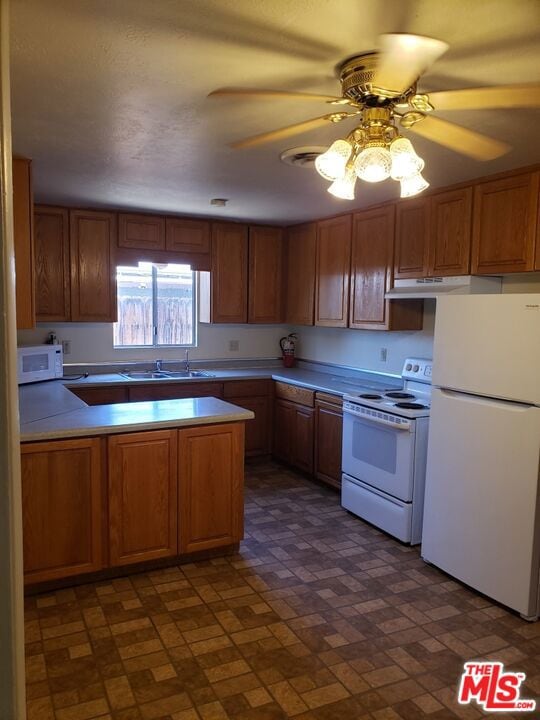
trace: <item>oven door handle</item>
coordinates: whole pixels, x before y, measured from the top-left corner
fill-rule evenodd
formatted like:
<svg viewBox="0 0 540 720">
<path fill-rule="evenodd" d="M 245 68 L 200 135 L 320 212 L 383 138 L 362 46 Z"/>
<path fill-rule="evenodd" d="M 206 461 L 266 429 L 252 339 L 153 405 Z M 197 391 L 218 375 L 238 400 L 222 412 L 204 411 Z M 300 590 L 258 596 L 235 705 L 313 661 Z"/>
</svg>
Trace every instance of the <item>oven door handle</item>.
<svg viewBox="0 0 540 720">
<path fill-rule="evenodd" d="M 380 418 L 376 416 L 358 413 L 345 407 L 343 409 L 343 413 L 358 419 L 362 420 L 367 423 L 384 425 L 388 427 L 391 427 L 396 430 L 407 431 L 411 431 L 411 423 L 409 420 L 400 418 L 401 422 L 397 423 L 391 420 L 385 420 L 384 418 Z"/>
</svg>

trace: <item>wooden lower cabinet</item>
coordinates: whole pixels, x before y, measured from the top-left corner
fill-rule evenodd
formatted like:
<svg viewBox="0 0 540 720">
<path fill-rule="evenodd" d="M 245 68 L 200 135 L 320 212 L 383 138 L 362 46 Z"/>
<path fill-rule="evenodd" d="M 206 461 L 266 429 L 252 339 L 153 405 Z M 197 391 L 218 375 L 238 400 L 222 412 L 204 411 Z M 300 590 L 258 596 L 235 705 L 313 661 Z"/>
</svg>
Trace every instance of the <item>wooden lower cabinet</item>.
<svg viewBox="0 0 540 720">
<path fill-rule="evenodd" d="M 129 387 L 129 401 L 149 401 L 171 399 L 181 399 L 208 396 L 219 398 L 223 397 L 223 384 L 215 382 L 194 382 L 190 380 L 188 383 L 162 383 L 135 385 Z"/>
<path fill-rule="evenodd" d="M 280 459 L 305 472 L 312 473 L 313 469 L 313 434 L 314 412 L 313 408 L 277 398 L 275 402 L 274 413 L 274 455 Z"/>
<path fill-rule="evenodd" d="M 255 415 L 254 419 L 245 423 L 245 456 L 268 455 L 271 451 L 272 401 L 272 380 L 240 380 L 225 382 L 223 396 L 226 401 L 238 406 L 252 411 Z"/>
<path fill-rule="evenodd" d="M 80 438 L 75 439 L 22 444 L 21 449 L 23 536 L 25 584 L 52 580 L 100 570 L 103 566 L 102 539 L 102 508 L 103 488 L 102 441 L 98 438 Z"/>
<path fill-rule="evenodd" d="M 121 403 L 128 402 L 128 388 L 119 386 L 111 387 L 104 386 L 100 387 L 67 387 L 70 391 L 85 402 L 90 406 L 99 405 Z"/>
<path fill-rule="evenodd" d="M 315 404 L 315 466 L 314 471 L 315 477 L 338 489 L 341 487 L 342 435 L 342 424 L 343 420 L 342 401 L 341 397 L 329 395 L 317 392 Z"/>
<path fill-rule="evenodd" d="M 179 537 L 179 553 L 189 553 L 239 543 L 243 536 L 243 428 L 241 423 L 231 423 L 182 429 L 178 431 L 179 443 L 179 498 L 178 509 Z"/>
<path fill-rule="evenodd" d="M 177 555 L 178 548 L 177 537 L 177 430 L 164 430 L 116 435 L 108 438 L 109 527 L 109 558 L 111 566 L 125 565 Z"/>
</svg>

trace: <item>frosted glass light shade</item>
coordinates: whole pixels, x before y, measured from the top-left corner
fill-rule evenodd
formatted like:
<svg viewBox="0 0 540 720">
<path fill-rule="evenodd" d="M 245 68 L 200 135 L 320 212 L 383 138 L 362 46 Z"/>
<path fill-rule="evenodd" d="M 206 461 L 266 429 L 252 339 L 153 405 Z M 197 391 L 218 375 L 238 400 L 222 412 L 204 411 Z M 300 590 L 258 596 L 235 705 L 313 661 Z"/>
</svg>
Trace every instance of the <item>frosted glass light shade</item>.
<svg viewBox="0 0 540 720">
<path fill-rule="evenodd" d="M 427 188 L 430 185 L 420 173 L 414 175 L 407 178 L 404 178 L 400 181 L 401 189 L 400 197 L 403 198 L 411 197 L 418 194 Z"/>
<path fill-rule="evenodd" d="M 361 151 L 355 161 L 355 169 L 356 173 L 362 180 L 373 183 L 382 181 L 389 177 L 392 163 L 390 152 L 385 147 L 371 147 Z"/>
<path fill-rule="evenodd" d="M 341 199 L 352 200 L 354 199 L 354 191 L 356 180 L 356 174 L 353 168 L 347 168 L 343 177 L 336 179 L 328 189 L 328 192 Z"/>
<path fill-rule="evenodd" d="M 418 174 L 424 169 L 424 161 L 415 152 L 411 142 L 406 138 L 398 138 L 391 143 L 390 152 L 392 162 L 391 167 L 391 177 L 395 180 L 402 180 Z"/>
<path fill-rule="evenodd" d="M 345 140 L 339 139 L 332 144 L 327 151 L 318 156 L 315 161 L 315 166 L 320 175 L 325 179 L 333 181 L 344 176 L 346 165 L 352 150 L 351 144 Z"/>
</svg>

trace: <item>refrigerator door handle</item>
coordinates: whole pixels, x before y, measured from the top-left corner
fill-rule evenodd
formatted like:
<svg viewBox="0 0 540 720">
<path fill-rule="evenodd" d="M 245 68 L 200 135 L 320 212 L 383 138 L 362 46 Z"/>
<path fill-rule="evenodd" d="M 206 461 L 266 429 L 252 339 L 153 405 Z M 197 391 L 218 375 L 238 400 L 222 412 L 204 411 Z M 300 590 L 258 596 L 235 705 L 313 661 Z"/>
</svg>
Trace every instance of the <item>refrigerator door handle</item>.
<svg viewBox="0 0 540 720">
<path fill-rule="evenodd" d="M 441 387 L 436 389 L 444 396 L 467 402 L 473 402 L 516 412 L 523 412 L 535 407 L 535 405 L 496 398 L 491 398 L 461 391 Z"/>
</svg>

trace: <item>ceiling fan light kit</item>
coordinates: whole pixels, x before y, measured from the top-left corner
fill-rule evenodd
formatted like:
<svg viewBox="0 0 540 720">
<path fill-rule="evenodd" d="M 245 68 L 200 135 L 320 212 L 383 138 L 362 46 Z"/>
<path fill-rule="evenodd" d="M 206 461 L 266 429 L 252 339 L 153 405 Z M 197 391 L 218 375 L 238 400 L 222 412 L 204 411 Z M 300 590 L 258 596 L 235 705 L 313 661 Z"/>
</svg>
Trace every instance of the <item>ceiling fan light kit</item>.
<svg viewBox="0 0 540 720">
<path fill-rule="evenodd" d="M 416 153 L 409 139 L 401 136 L 396 124 L 450 149 L 481 161 L 494 160 L 509 151 L 510 145 L 434 116 L 432 111 L 470 109 L 540 107 L 540 84 L 536 83 L 433 92 L 428 95 L 417 91 L 417 84 L 428 68 L 450 48 L 446 42 L 427 37 L 400 33 L 391 33 L 379 37 L 379 52 L 365 52 L 346 59 L 339 68 L 342 97 L 298 92 L 237 88 L 225 88 L 212 92 L 211 96 L 251 96 L 263 98 L 284 97 L 347 107 L 347 111 L 334 112 L 233 143 L 232 148 L 245 148 L 276 140 L 357 116 L 361 116 L 361 122 L 346 138 L 338 139 L 315 160 L 315 167 L 321 176 L 332 183 L 328 189 L 333 196 L 353 200 L 357 177 L 367 182 L 381 182 L 389 177 L 400 182 L 400 197 L 411 197 L 425 190 L 430 185 L 421 174 L 425 163 Z"/>
</svg>

